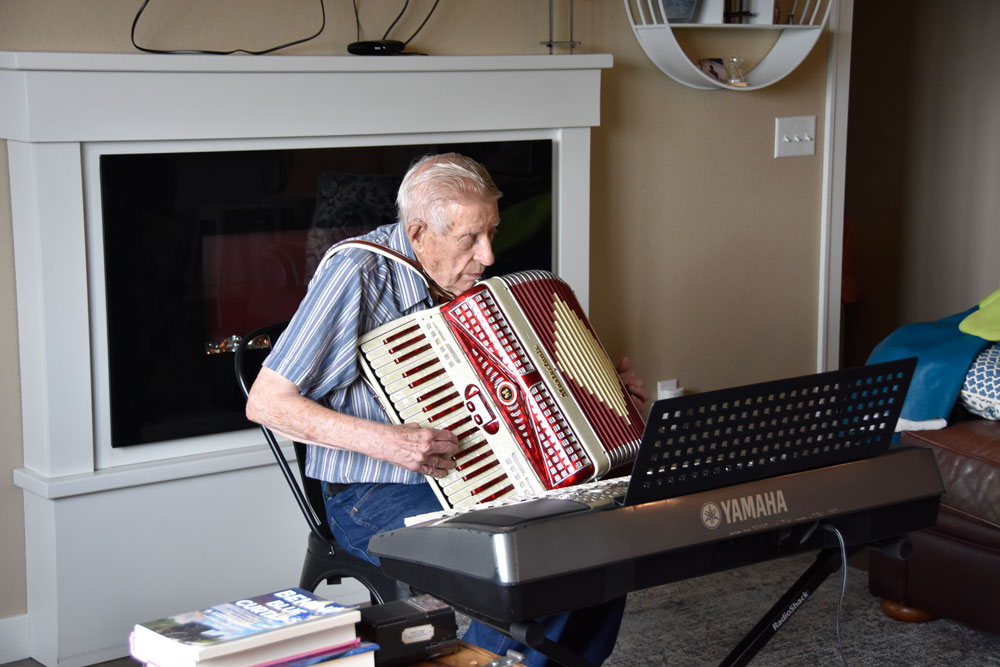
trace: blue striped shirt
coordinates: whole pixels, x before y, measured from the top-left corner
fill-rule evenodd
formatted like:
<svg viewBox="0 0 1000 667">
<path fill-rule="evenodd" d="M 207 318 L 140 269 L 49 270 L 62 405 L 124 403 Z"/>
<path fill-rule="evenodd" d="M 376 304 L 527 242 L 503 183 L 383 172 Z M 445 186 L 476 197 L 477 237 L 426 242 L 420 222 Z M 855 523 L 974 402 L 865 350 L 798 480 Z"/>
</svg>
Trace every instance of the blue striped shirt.
<svg viewBox="0 0 1000 667">
<path fill-rule="evenodd" d="M 307 293 L 287 328 L 276 342 L 264 365 L 294 383 L 303 395 L 342 413 L 384 423 L 392 423 L 362 378 L 357 359 L 357 348 L 359 336 L 389 321 L 434 305 L 423 282 L 409 269 L 399 263 L 365 250 L 350 248 L 324 257 L 310 282 Z M 309 477 L 336 483 L 376 482 L 423 483 L 424 476 L 356 452 L 308 445 L 305 470 Z M 413 258 L 414 254 L 402 224 L 396 223 L 383 226 L 359 238 L 381 244 Z"/>
</svg>

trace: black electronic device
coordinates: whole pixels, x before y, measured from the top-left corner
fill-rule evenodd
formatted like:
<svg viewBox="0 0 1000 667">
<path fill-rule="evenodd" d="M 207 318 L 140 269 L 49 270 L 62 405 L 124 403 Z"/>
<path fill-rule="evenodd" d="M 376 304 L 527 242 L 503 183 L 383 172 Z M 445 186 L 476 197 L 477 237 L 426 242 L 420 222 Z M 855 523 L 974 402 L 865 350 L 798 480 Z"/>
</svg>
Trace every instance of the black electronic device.
<svg viewBox="0 0 1000 667">
<path fill-rule="evenodd" d="M 361 608 L 361 619 L 357 626 L 358 634 L 363 640 L 376 643 L 379 647 L 375 654 L 375 667 L 393 667 L 397 665 L 410 665 L 418 661 L 427 660 L 454 653 L 458 650 L 457 624 L 454 610 L 443 602 L 429 595 L 420 595 Z"/>
<path fill-rule="evenodd" d="M 347 48 L 348 52 L 354 55 L 395 55 L 403 52 L 405 44 L 399 40 L 382 39 L 380 40 L 357 41 L 349 44 Z"/>
</svg>

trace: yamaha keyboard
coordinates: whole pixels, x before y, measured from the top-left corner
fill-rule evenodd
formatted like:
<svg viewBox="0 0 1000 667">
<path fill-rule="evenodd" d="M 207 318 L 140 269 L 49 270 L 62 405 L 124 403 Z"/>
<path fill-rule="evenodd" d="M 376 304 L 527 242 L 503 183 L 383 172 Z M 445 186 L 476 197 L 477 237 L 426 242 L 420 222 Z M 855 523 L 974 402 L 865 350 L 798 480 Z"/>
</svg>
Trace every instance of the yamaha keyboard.
<svg viewBox="0 0 1000 667">
<path fill-rule="evenodd" d="M 917 361 L 913 358 L 655 401 L 652 405 L 628 483 L 613 478 L 547 491 L 539 497 L 441 514 L 416 518 L 418 523 L 373 537 L 368 550 L 379 557 L 385 574 L 439 598 L 568 667 L 591 667 L 591 663 L 544 636 L 541 625 L 532 619 L 600 604 L 637 590 L 803 552 L 818 551 L 815 561 L 719 665 L 745 665 L 814 590 L 854 552 L 869 545 L 906 554 L 905 533 L 934 525 L 944 487 L 932 452 L 922 448 L 890 449 L 890 442 Z"/>
<path fill-rule="evenodd" d="M 837 546 L 836 537 L 823 526 L 837 527 L 848 547 L 871 544 L 934 525 L 943 484 L 931 451 L 906 447 L 867 458 L 631 506 L 603 503 L 594 505 L 562 498 L 543 498 L 441 518 L 374 536 L 369 551 L 379 557 L 385 574 L 438 597 L 482 621 L 504 625 L 605 602 L 632 591 L 806 551 Z"/>
</svg>

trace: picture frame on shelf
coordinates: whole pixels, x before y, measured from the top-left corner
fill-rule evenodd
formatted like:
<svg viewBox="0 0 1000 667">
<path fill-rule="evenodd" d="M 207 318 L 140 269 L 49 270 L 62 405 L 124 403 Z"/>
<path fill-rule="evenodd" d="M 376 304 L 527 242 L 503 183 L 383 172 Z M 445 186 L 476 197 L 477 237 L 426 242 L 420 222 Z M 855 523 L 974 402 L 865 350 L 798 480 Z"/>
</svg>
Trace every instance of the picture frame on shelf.
<svg viewBox="0 0 1000 667">
<path fill-rule="evenodd" d="M 702 58 L 699 63 L 703 72 L 721 83 L 728 83 L 728 74 L 724 62 L 722 58 Z"/>
<path fill-rule="evenodd" d="M 672 23 L 690 23 L 693 19 L 697 8 L 698 0 L 663 0 L 662 7 L 665 18 Z"/>
</svg>

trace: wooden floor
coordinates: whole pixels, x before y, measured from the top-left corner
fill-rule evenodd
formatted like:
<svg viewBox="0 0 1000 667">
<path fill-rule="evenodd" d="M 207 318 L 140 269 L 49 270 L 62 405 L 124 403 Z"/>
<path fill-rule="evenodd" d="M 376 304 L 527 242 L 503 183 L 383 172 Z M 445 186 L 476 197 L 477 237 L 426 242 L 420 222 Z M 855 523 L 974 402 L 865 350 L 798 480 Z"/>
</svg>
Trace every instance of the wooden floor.
<svg viewBox="0 0 1000 667">
<path fill-rule="evenodd" d="M 421 662 L 413 667 L 472 667 L 485 665 L 497 656 L 477 647 L 468 645 L 460 642 L 460 652 L 433 660 Z M 98 664 L 91 667 L 135 667 L 140 664 L 130 658 L 123 658 Z M 31 659 L 27 659 L 4 664 L 0 667 L 42 667 L 41 663 Z"/>
<path fill-rule="evenodd" d="M 130 658 L 123 658 L 100 663 L 92 667 L 135 667 L 140 664 Z M 32 659 L 25 659 L 0 665 L 0 667 L 42 667 L 42 664 Z"/>
</svg>

